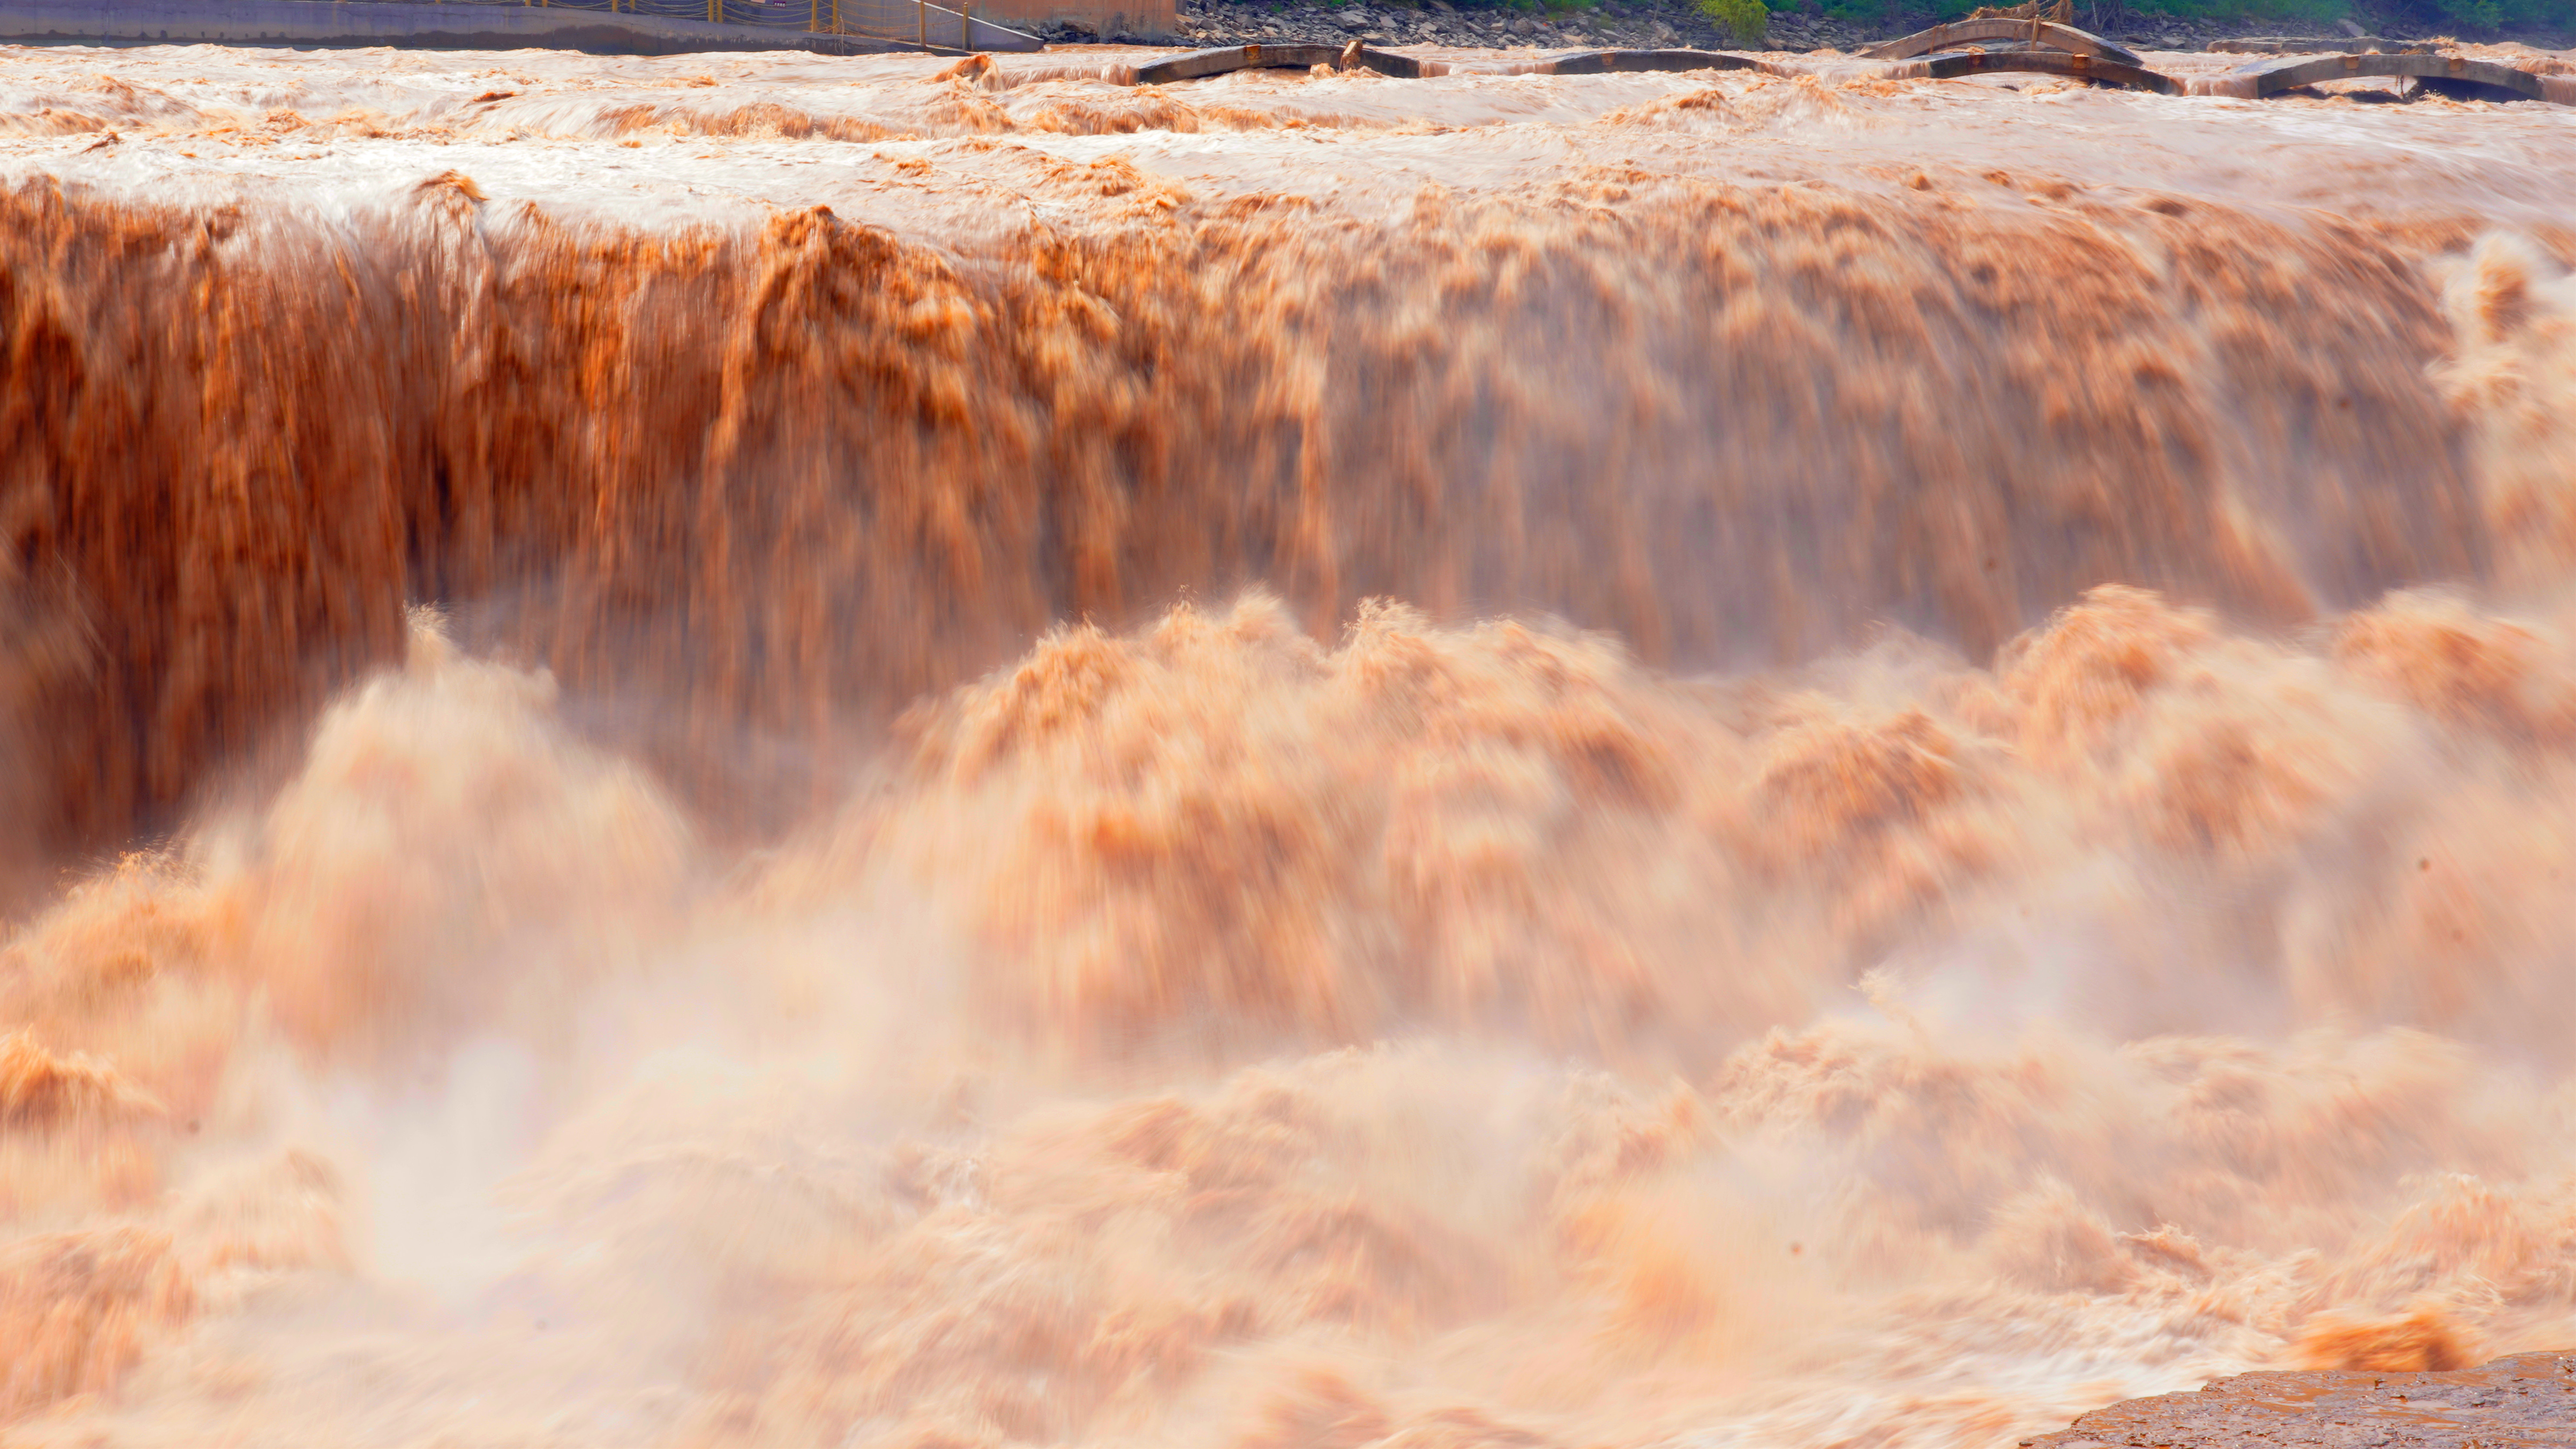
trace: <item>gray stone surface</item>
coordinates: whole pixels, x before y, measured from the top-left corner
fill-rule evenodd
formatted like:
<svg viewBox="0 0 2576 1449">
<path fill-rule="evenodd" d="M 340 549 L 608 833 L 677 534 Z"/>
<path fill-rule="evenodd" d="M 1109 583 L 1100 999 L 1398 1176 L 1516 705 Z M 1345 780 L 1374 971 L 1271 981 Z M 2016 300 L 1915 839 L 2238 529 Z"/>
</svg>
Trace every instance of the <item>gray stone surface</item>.
<svg viewBox="0 0 2576 1449">
<path fill-rule="evenodd" d="M 2021 1443 L 2037 1449 L 2335 1449 L 2576 1449 L 2576 1352 L 2524 1354 L 2456 1372 L 2313 1371 L 2252 1373 L 2214 1382 L 2201 1390 L 2123 1402 L 2082 1416 L 2066 1430 Z"/>
</svg>

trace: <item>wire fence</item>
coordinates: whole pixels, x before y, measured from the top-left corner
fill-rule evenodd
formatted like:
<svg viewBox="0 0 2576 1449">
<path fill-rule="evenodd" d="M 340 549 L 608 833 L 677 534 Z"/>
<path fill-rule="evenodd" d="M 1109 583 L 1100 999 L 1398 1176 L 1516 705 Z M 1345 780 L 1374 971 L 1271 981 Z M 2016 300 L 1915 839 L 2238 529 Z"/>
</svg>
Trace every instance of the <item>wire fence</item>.
<svg viewBox="0 0 2576 1449">
<path fill-rule="evenodd" d="M 438 0 L 442 3 L 501 5 L 617 13 L 913 42 L 932 47 L 970 48 L 973 0 L 950 0 L 936 7 L 923 0 Z"/>
</svg>

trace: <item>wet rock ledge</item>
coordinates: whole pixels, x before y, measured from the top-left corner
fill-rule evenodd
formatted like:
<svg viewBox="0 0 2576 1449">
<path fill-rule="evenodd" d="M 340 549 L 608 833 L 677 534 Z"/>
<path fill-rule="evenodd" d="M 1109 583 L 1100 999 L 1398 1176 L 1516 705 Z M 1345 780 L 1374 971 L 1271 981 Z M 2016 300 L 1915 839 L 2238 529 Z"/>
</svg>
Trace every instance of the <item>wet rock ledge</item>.
<svg viewBox="0 0 2576 1449">
<path fill-rule="evenodd" d="M 1341 45 L 1352 39 L 1387 47 L 1424 45 L 1500 49 L 1558 50 L 1609 47 L 1850 51 L 1935 24 L 1944 14 L 1920 0 L 1897 0 L 1874 20 L 1843 19 L 1828 13 L 1827 0 L 1771 0 L 1767 35 L 1758 42 L 1746 42 L 1717 28 L 1695 0 L 1584 0 L 1573 9 L 1517 8 L 1492 0 L 1176 0 L 1176 33 L 1164 41 L 1193 46 L 1288 43 Z M 2138 50 L 2197 51 L 2215 41 L 2283 35 L 2285 21 L 2272 19 L 2221 19 L 2144 13 L 2082 0 L 2076 22 Z M 2354 7 L 2370 26 L 2348 20 L 2328 29 L 2342 37 L 2429 38 L 2431 33 L 2396 12 L 2374 16 Z M 1075 42 L 1142 40 L 1125 35 L 1101 35 L 1070 21 L 1033 27 L 1047 40 Z M 2470 38 L 2520 39 L 2547 49 L 2576 42 L 2576 36 L 2532 29 Z"/>
<path fill-rule="evenodd" d="M 2416 1449 L 2576 1449 L 2576 1350 L 2504 1357 L 2479 1368 L 2445 1372 L 2390 1372 L 2359 1370 L 2256 1372 L 2213 1382 L 2202 1390 L 2127 1401 L 2081 1416 L 2065 1431 L 2020 1442 L 2029 1449 Z"/>
</svg>

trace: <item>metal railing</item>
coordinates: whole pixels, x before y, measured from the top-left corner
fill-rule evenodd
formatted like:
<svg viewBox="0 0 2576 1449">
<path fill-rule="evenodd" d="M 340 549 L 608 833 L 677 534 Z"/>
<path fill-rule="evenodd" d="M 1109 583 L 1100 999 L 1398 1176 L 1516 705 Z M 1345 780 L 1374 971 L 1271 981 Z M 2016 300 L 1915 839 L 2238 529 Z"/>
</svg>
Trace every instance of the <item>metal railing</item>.
<svg viewBox="0 0 2576 1449">
<path fill-rule="evenodd" d="M 923 0 L 436 0 L 440 3 L 503 5 L 528 8 L 558 8 L 762 27 L 916 43 L 925 49 L 973 49 L 973 0 L 955 0 L 936 7 Z"/>
</svg>

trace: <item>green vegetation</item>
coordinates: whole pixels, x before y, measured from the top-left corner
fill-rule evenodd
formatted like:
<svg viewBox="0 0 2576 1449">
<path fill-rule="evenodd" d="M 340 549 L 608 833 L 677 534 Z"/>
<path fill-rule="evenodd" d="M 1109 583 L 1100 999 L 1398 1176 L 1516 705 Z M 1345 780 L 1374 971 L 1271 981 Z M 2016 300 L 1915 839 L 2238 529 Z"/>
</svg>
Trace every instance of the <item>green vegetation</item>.
<svg viewBox="0 0 2576 1449">
<path fill-rule="evenodd" d="M 2294 34 L 2330 33 L 2337 22 L 2348 17 L 2370 29 L 2401 22 L 2409 33 L 2446 32 L 2469 36 L 2506 32 L 2576 33 L 2576 0 L 2357 0 L 2138 0 L 2074 0 L 2074 24 L 2116 33 L 2165 17 L 2256 23 Z M 1965 17 L 1981 4 L 2012 3 L 2008 0 L 1862 0 L 1860 0 L 1798 0 L 1801 8 L 1850 23 L 1900 29 L 1935 18 L 1946 20 Z"/>
<path fill-rule="evenodd" d="M 2131 16 L 2277 22 L 2306 34 L 2329 29 L 2351 10 L 2345 0 L 2120 0 L 2115 4 L 2076 0 L 2074 23 L 2080 26 L 2099 26 L 2116 30 Z M 1943 20 L 1969 15 L 1980 3 L 1994 4 L 1996 0 L 1940 0 L 1938 13 Z"/>
<path fill-rule="evenodd" d="M 2416 7 L 2435 23 L 2468 31 L 2490 31 L 2498 29 L 2543 29 L 2563 32 L 2576 30 L 2576 0 L 2429 0 Z"/>
<path fill-rule="evenodd" d="M 1762 0 L 1700 0 L 1700 9 L 1738 44 L 1752 44 L 1760 42 L 1767 33 L 1769 13 Z"/>
</svg>

